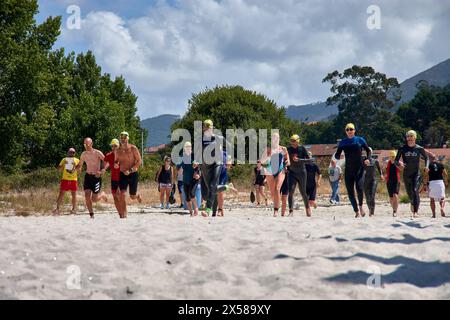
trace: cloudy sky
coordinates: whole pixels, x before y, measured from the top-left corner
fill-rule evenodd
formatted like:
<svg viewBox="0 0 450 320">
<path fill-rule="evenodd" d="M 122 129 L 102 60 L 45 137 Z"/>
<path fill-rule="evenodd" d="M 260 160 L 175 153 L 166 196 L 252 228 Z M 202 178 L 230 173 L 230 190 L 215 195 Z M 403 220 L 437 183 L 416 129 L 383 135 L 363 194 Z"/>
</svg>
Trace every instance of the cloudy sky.
<svg viewBox="0 0 450 320">
<path fill-rule="evenodd" d="M 92 50 L 104 72 L 123 76 L 138 96 L 138 112 L 142 119 L 166 113 L 183 114 L 187 107 L 187 101 L 192 93 L 217 85 L 238 84 L 265 94 L 282 106 L 305 104 L 324 100 L 329 94 L 329 87 L 320 81 L 327 73 L 336 69 L 341 70 L 354 64 L 373 66 L 377 70 L 402 81 L 450 57 L 450 0 L 387 0 L 383 1 L 349 0 L 104 0 L 39 0 L 40 11 L 38 22 L 50 15 L 61 15 L 63 19 L 61 34 L 56 46 L 79 52 Z M 81 13 L 81 29 L 69 29 L 66 23 L 70 16 L 66 10 L 71 5 L 79 6 Z M 380 8 L 380 29 L 369 29 L 366 22 L 373 15 L 366 10 L 373 3 Z"/>
</svg>

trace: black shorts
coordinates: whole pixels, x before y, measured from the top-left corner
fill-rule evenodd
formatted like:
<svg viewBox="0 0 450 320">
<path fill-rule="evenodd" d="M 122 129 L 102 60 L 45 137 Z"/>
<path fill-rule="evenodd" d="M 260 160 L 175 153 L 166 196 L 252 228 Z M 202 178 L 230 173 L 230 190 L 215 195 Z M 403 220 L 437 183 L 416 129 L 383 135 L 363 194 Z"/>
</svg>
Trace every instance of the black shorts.
<svg viewBox="0 0 450 320">
<path fill-rule="evenodd" d="M 265 181 L 264 178 L 262 179 L 257 179 L 254 184 L 256 186 L 263 186 L 265 185 Z"/>
<path fill-rule="evenodd" d="M 86 173 L 84 179 L 83 189 L 86 190 L 91 190 L 94 194 L 98 194 L 100 192 L 102 183 L 101 177 L 97 177 L 94 175 L 93 175 Z"/>
<path fill-rule="evenodd" d="M 136 172 L 131 173 L 127 176 L 122 172 L 120 172 L 120 178 L 119 185 L 121 192 L 123 192 L 127 190 L 127 189 L 129 185 L 129 194 L 133 196 L 137 194 L 138 184 L 138 173 Z"/>
<path fill-rule="evenodd" d="M 313 201 L 317 200 L 316 199 L 316 196 L 317 188 L 315 184 L 313 185 L 307 185 L 306 188 L 306 192 L 308 196 L 308 200 Z"/>
<path fill-rule="evenodd" d="M 119 181 L 111 181 L 111 190 L 112 194 L 115 194 L 119 188 Z"/>
<path fill-rule="evenodd" d="M 400 185 L 399 182 L 388 182 L 387 184 L 387 188 L 389 196 L 390 197 L 392 198 L 394 195 L 395 194 L 399 195 L 399 189 Z"/>
</svg>

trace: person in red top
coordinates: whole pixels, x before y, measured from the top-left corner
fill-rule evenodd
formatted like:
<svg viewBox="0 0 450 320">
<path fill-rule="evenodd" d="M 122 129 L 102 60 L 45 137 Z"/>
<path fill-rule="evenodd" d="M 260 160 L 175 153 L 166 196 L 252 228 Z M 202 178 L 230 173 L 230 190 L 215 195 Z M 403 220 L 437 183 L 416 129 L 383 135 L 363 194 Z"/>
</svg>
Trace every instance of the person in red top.
<svg viewBox="0 0 450 320">
<path fill-rule="evenodd" d="M 119 206 L 120 201 L 119 198 L 119 194 L 117 191 L 119 188 L 120 174 L 120 170 L 119 168 L 115 168 L 114 164 L 115 160 L 115 155 L 114 153 L 116 149 L 120 146 L 119 140 L 117 139 L 112 139 L 111 144 L 112 151 L 106 154 L 104 160 L 106 164 L 105 169 L 106 171 L 109 167 L 111 171 L 111 192 L 113 196 L 114 202 L 116 208 L 120 213 Z"/>
</svg>

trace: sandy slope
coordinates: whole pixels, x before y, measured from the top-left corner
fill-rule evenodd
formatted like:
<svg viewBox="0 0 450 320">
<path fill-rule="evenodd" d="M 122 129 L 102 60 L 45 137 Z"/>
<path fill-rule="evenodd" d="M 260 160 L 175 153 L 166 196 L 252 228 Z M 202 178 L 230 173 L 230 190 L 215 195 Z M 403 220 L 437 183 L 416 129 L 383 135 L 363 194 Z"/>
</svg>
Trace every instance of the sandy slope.
<svg viewBox="0 0 450 320">
<path fill-rule="evenodd" d="M 378 206 L 376 218 L 353 219 L 349 206 L 319 207 L 312 219 L 305 218 L 302 211 L 291 218 L 273 218 L 268 210 L 243 208 L 225 212 L 226 218 L 191 218 L 175 211 L 169 214 L 156 209 L 134 210 L 127 221 L 119 221 L 115 214 L 100 214 L 92 221 L 85 216 L 41 217 L 0 217 L 0 299 L 88 299 L 138 299 L 142 298 L 245 299 L 368 299 L 377 298 L 450 299 L 450 218 L 420 218 L 413 221 L 407 217 L 391 218 L 388 206 L 383 204 Z M 381 271 L 381 288 L 370 289 L 366 283 L 373 270 Z M 80 271 L 81 289 L 75 289 L 77 267 Z M 401 211 L 406 212 L 407 206 L 403 205 Z"/>
</svg>

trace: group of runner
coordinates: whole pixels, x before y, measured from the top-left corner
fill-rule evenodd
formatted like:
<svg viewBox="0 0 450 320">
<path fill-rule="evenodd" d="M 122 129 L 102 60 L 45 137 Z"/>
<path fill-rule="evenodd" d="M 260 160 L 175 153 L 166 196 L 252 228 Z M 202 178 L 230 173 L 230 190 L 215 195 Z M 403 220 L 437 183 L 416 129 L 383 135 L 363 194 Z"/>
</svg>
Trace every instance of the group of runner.
<svg viewBox="0 0 450 320">
<path fill-rule="evenodd" d="M 54 214 L 60 214 L 60 207 L 63 200 L 65 192 L 71 192 L 72 196 L 72 214 L 76 213 L 76 192 L 78 189 L 78 175 L 82 170 L 84 164 L 86 164 L 86 169 L 83 186 L 86 206 L 91 218 L 94 218 L 94 214 L 93 203 L 101 201 L 108 201 L 105 192 L 101 191 L 102 183 L 102 177 L 108 168 L 111 170 L 111 192 L 113 196 L 115 206 L 119 214 L 120 218 L 127 218 L 126 194 L 128 187 L 131 199 L 141 202 L 141 196 L 137 193 L 138 183 L 138 170 L 142 161 L 138 148 L 128 142 L 129 138 L 128 132 L 123 131 L 120 135 L 120 141 L 117 139 L 112 139 L 111 144 L 111 151 L 105 155 L 99 150 L 93 148 L 93 140 L 90 138 L 84 138 L 84 150 L 79 159 L 74 156 L 76 152 L 74 148 L 70 148 L 66 157 L 62 159 L 58 167 L 63 172 L 57 204 Z"/>
<path fill-rule="evenodd" d="M 420 160 L 425 161 L 425 181 L 423 189 L 428 189 L 431 200 L 431 209 L 435 218 L 436 201 L 440 203 L 441 215 L 445 217 L 445 188 L 448 182 L 447 173 L 442 164 L 438 162 L 435 156 L 416 143 L 417 133 L 411 129 L 406 135 L 406 143 L 396 151 L 392 150 L 384 172 L 364 138 L 357 136 L 355 126 L 351 122 L 345 126 L 346 137 L 340 141 L 330 163 L 329 173 L 332 190 L 331 203 L 339 203 L 338 188 L 342 169 L 337 164 L 343 152 L 345 156 L 344 180 L 350 202 L 356 217 L 364 217 L 363 200 L 365 195 L 370 217 L 375 214 L 375 198 L 377 187 L 377 173 L 386 184 L 394 217 L 398 209 L 400 182 L 400 171 L 403 171 L 403 181 L 411 206 L 411 213 L 414 218 L 418 216 L 420 201 L 420 186 L 423 179 L 420 173 Z M 190 141 L 184 144 L 180 163 L 176 163 L 176 172 L 169 156 L 165 157 L 163 165 L 159 168 L 156 178 L 160 195 L 160 209 L 170 208 L 169 198 L 175 181 L 179 181 L 180 202 L 185 202 L 192 217 L 198 215 L 200 204 L 204 202 L 203 216 L 223 216 L 224 191 L 230 190 L 237 191 L 232 184 L 228 182 L 228 171 L 232 164 L 232 157 L 223 150 L 224 138 L 213 133 L 213 122 L 207 119 L 203 123 L 202 151 L 208 148 L 212 155 L 208 162 L 195 160 Z M 93 141 L 89 137 L 84 140 L 85 151 L 81 155 L 80 159 L 74 158 L 75 150 L 70 147 L 67 157 L 60 162 L 59 167 L 63 172 L 59 195 L 54 213 L 59 214 L 59 208 L 66 191 L 72 191 L 72 214 L 76 209 L 77 171 L 80 172 L 86 162 L 86 171 L 83 185 L 87 209 L 91 217 L 94 218 L 93 203 L 107 199 L 105 193 L 101 191 L 101 177 L 109 167 L 111 171 L 111 190 L 118 213 L 121 218 L 127 218 L 126 191 L 129 186 L 130 198 L 141 202 L 141 196 L 137 193 L 138 177 L 137 172 L 142 161 L 139 151 L 136 146 L 128 143 L 128 132 L 121 132 L 120 140 L 114 139 L 111 142 L 112 151 L 105 155 L 100 151 L 93 148 Z M 312 156 L 300 142 L 300 138 L 296 133 L 290 137 L 290 147 L 280 146 L 280 137 L 277 132 L 271 135 L 271 146 L 267 147 L 254 170 L 255 176 L 254 183 L 257 205 L 263 200 L 268 205 L 264 190 L 266 183 L 269 189 L 274 209 L 273 215 L 277 216 L 281 204 L 281 215 L 285 217 L 287 205 L 291 216 L 294 211 L 294 194 L 298 185 L 307 216 L 311 217 L 312 207 L 317 207 L 315 201 L 317 188 L 320 184 L 321 176 L 320 169 L 314 162 Z M 220 150 L 221 154 L 216 156 L 215 150 Z"/>
</svg>

